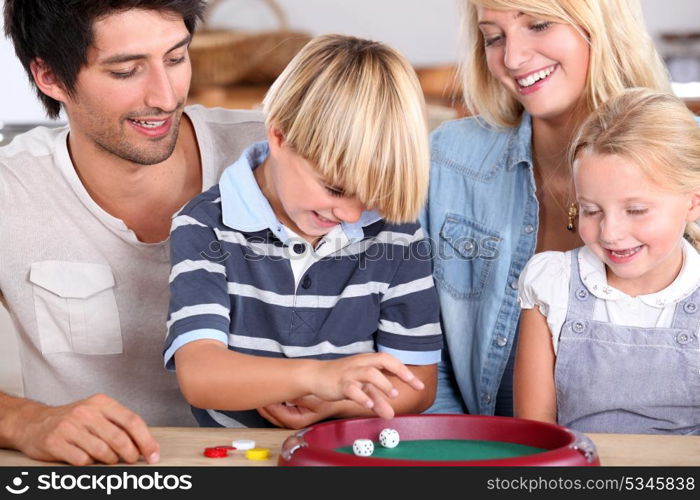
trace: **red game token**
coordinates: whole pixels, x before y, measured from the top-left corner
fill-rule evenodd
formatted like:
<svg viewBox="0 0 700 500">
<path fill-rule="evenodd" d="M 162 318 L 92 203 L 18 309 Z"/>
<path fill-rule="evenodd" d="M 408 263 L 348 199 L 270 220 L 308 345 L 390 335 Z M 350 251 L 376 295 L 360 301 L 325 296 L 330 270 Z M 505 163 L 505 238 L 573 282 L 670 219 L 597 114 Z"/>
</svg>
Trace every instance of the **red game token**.
<svg viewBox="0 0 700 500">
<path fill-rule="evenodd" d="M 223 445 L 219 446 L 216 446 L 215 448 L 229 451 L 233 451 L 237 449 L 236 447 L 228 445 Z"/>
<path fill-rule="evenodd" d="M 211 458 L 223 458 L 228 456 L 228 450 L 223 448 L 215 447 L 208 447 L 210 448 L 205 448 L 204 452 L 204 456 Z"/>
</svg>

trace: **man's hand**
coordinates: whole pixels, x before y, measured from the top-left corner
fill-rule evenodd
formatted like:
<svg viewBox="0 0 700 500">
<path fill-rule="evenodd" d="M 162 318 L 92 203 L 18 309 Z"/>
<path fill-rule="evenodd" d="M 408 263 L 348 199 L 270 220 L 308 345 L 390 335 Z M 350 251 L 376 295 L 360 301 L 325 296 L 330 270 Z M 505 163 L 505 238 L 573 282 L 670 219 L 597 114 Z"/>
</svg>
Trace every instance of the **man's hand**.
<svg viewBox="0 0 700 500">
<path fill-rule="evenodd" d="M 61 461 L 80 466 L 98 462 L 108 464 L 114 464 L 120 461 L 135 463 L 141 455 L 151 464 L 158 462 L 160 447 L 151 434 L 142 418 L 116 401 L 104 395 L 98 394 L 77 402 L 62 406 L 52 407 L 29 401 L 17 409 L 18 413 L 13 428 L 15 448 L 32 458 L 45 461 Z"/>
</svg>

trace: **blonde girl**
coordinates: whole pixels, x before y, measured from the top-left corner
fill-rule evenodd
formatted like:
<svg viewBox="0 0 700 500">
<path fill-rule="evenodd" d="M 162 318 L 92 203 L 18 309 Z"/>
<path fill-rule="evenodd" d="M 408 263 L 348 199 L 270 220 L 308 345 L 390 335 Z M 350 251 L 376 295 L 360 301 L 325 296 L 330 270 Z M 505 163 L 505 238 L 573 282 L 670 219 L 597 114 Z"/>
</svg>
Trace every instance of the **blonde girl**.
<svg viewBox="0 0 700 500">
<path fill-rule="evenodd" d="M 534 256 L 522 273 L 520 299 L 523 310 L 516 364 L 515 399 L 517 416 L 558 423 L 585 432 L 661 433 L 700 434 L 700 374 L 696 368 L 700 353 L 700 234 L 696 221 L 700 216 L 700 130 L 692 114 L 677 97 L 648 89 L 630 89 L 609 100 L 586 121 L 572 144 L 571 153 L 579 213 L 578 229 L 585 246 L 568 252 L 546 252 Z"/>
</svg>

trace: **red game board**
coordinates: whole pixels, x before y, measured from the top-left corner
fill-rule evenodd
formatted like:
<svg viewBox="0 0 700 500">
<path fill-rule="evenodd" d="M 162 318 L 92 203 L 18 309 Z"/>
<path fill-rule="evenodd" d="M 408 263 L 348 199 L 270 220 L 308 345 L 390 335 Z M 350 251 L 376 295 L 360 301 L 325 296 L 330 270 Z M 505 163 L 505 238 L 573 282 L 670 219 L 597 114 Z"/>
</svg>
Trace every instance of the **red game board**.
<svg viewBox="0 0 700 500">
<path fill-rule="evenodd" d="M 286 466 L 523 466 L 591 466 L 600 465 L 594 444 L 584 435 L 556 425 L 515 418 L 466 415 L 407 415 L 388 420 L 377 418 L 361 418 L 330 421 L 314 425 L 288 438 L 283 445 L 278 464 Z M 377 447 L 377 437 L 383 428 L 392 428 L 399 431 L 401 442 L 391 453 L 391 457 L 361 457 L 339 450 L 353 445 L 354 440 L 364 438 L 374 440 Z M 530 450 L 525 454 L 503 458 L 482 458 L 469 460 L 470 448 L 480 445 L 474 441 L 491 442 L 491 449 L 497 449 L 499 444 L 506 444 L 505 448 L 514 448 L 512 444 L 538 448 L 534 453 Z M 440 440 L 459 440 L 449 444 L 458 446 L 461 442 L 465 447 L 464 458 L 444 460 L 434 458 L 439 451 Z M 411 446 L 405 445 L 410 440 Z"/>
</svg>

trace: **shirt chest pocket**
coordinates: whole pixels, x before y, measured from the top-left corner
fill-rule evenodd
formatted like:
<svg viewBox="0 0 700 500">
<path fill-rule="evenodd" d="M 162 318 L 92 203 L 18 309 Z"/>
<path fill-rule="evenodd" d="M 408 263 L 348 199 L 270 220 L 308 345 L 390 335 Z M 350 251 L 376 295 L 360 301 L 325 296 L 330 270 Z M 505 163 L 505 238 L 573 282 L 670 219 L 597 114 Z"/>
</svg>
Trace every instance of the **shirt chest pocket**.
<svg viewBox="0 0 700 500">
<path fill-rule="evenodd" d="M 446 290 L 449 294 L 458 299 L 476 298 L 480 296 L 491 275 L 495 262 L 499 255 L 502 238 L 500 234 L 477 222 L 456 214 L 447 214 L 439 234 L 437 245 L 438 254 L 435 259 L 434 276 L 438 285 Z"/>
<path fill-rule="evenodd" d="M 42 354 L 70 352 L 82 354 L 122 354 L 123 348 L 119 316 L 114 291 L 115 280 L 109 265 L 56 261 L 43 261 L 32 263 L 29 278 L 33 286 L 33 294 L 38 331 Z"/>
</svg>

